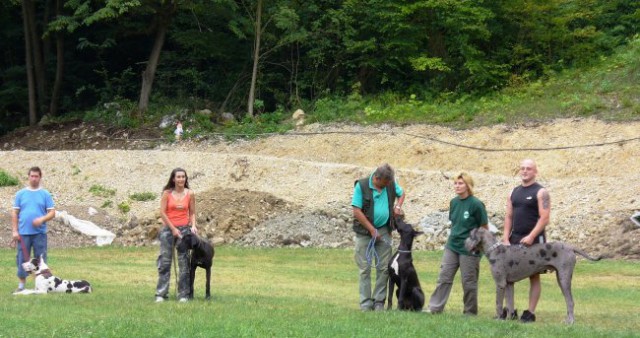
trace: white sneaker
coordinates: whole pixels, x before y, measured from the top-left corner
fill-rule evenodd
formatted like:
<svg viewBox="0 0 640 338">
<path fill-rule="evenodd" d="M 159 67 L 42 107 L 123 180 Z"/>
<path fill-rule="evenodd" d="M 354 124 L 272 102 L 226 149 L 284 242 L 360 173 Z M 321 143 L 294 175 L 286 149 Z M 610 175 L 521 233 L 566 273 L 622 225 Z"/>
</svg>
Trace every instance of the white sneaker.
<svg viewBox="0 0 640 338">
<path fill-rule="evenodd" d="M 184 303 L 188 302 L 188 299 L 186 298 L 181 298 L 180 297 L 179 302 Z"/>
<path fill-rule="evenodd" d="M 163 302 L 164 302 L 165 299 L 163 297 L 157 296 L 155 301 L 156 303 Z"/>
</svg>

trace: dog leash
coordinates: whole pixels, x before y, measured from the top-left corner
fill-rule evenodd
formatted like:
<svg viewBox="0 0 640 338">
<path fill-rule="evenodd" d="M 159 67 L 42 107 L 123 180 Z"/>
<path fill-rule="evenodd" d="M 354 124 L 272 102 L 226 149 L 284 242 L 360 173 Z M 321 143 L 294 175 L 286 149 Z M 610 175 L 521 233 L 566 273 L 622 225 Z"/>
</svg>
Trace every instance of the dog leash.
<svg viewBox="0 0 640 338">
<path fill-rule="evenodd" d="M 177 262 L 176 255 L 177 257 L 177 252 L 175 244 L 174 243 L 172 250 L 174 273 L 175 282 L 174 285 L 174 291 L 176 295 L 177 299 L 178 297 L 178 277 L 177 266 Z"/>
<path fill-rule="evenodd" d="M 28 251 L 27 250 L 21 237 L 18 240 L 20 243 L 23 255 L 23 262 L 26 262 L 30 260 L 30 256 Z"/>
<path fill-rule="evenodd" d="M 376 250 L 375 249 L 375 244 L 377 239 L 378 233 L 377 229 L 376 229 L 373 236 L 372 237 L 367 246 L 366 253 L 365 257 L 366 255 L 367 265 L 372 266 L 373 259 L 375 256 L 376 262 L 375 268 L 376 267 L 377 269 L 380 263 L 379 256 Z M 382 241 L 387 244 L 388 244 L 391 248 L 393 243 L 388 241 L 383 237 L 381 237 Z"/>
</svg>

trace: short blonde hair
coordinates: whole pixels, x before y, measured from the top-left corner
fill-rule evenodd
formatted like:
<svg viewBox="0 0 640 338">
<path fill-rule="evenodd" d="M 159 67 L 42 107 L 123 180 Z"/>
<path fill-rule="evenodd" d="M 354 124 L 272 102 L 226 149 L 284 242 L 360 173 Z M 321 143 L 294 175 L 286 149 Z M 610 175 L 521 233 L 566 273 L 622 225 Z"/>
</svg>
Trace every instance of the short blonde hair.
<svg viewBox="0 0 640 338">
<path fill-rule="evenodd" d="M 472 177 L 470 175 L 465 172 L 461 172 L 460 174 L 455 177 L 455 180 L 462 179 L 465 183 L 467 186 L 467 190 L 468 188 L 469 195 L 473 195 L 474 182 Z"/>
</svg>

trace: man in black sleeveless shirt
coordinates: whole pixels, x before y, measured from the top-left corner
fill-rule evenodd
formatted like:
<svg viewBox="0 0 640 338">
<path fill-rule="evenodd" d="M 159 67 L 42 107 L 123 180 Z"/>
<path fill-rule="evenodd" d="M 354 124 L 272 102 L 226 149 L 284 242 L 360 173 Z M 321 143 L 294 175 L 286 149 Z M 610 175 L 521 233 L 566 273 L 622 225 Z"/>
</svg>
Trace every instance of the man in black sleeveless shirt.
<svg viewBox="0 0 640 338">
<path fill-rule="evenodd" d="M 504 226 L 503 242 L 507 245 L 523 245 L 527 246 L 537 243 L 545 243 L 546 239 L 544 230 L 549 221 L 550 213 L 550 198 L 546 189 L 535 180 L 538 173 L 536 163 L 530 159 L 526 159 L 521 162 L 520 173 L 522 184 L 514 189 L 508 198 Z M 535 322 L 535 309 L 539 300 L 541 292 L 540 274 L 536 274 L 530 277 L 529 307 L 522 315 L 521 322 Z M 513 289 L 508 291 L 513 293 Z"/>
</svg>

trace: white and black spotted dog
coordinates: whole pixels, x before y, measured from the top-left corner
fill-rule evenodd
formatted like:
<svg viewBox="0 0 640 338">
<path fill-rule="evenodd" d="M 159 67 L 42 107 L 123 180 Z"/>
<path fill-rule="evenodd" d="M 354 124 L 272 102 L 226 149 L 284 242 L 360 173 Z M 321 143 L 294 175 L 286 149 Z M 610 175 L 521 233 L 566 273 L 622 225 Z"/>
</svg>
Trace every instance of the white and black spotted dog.
<svg viewBox="0 0 640 338">
<path fill-rule="evenodd" d="M 40 258 L 34 258 L 29 261 L 22 264 L 23 267 L 26 272 L 35 274 L 35 290 L 25 293 L 46 293 L 50 292 L 63 293 L 92 293 L 92 288 L 90 283 L 85 280 L 80 280 L 74 281 L 64 280 L 53 275 L 41 255 Z"/>
</svg>

